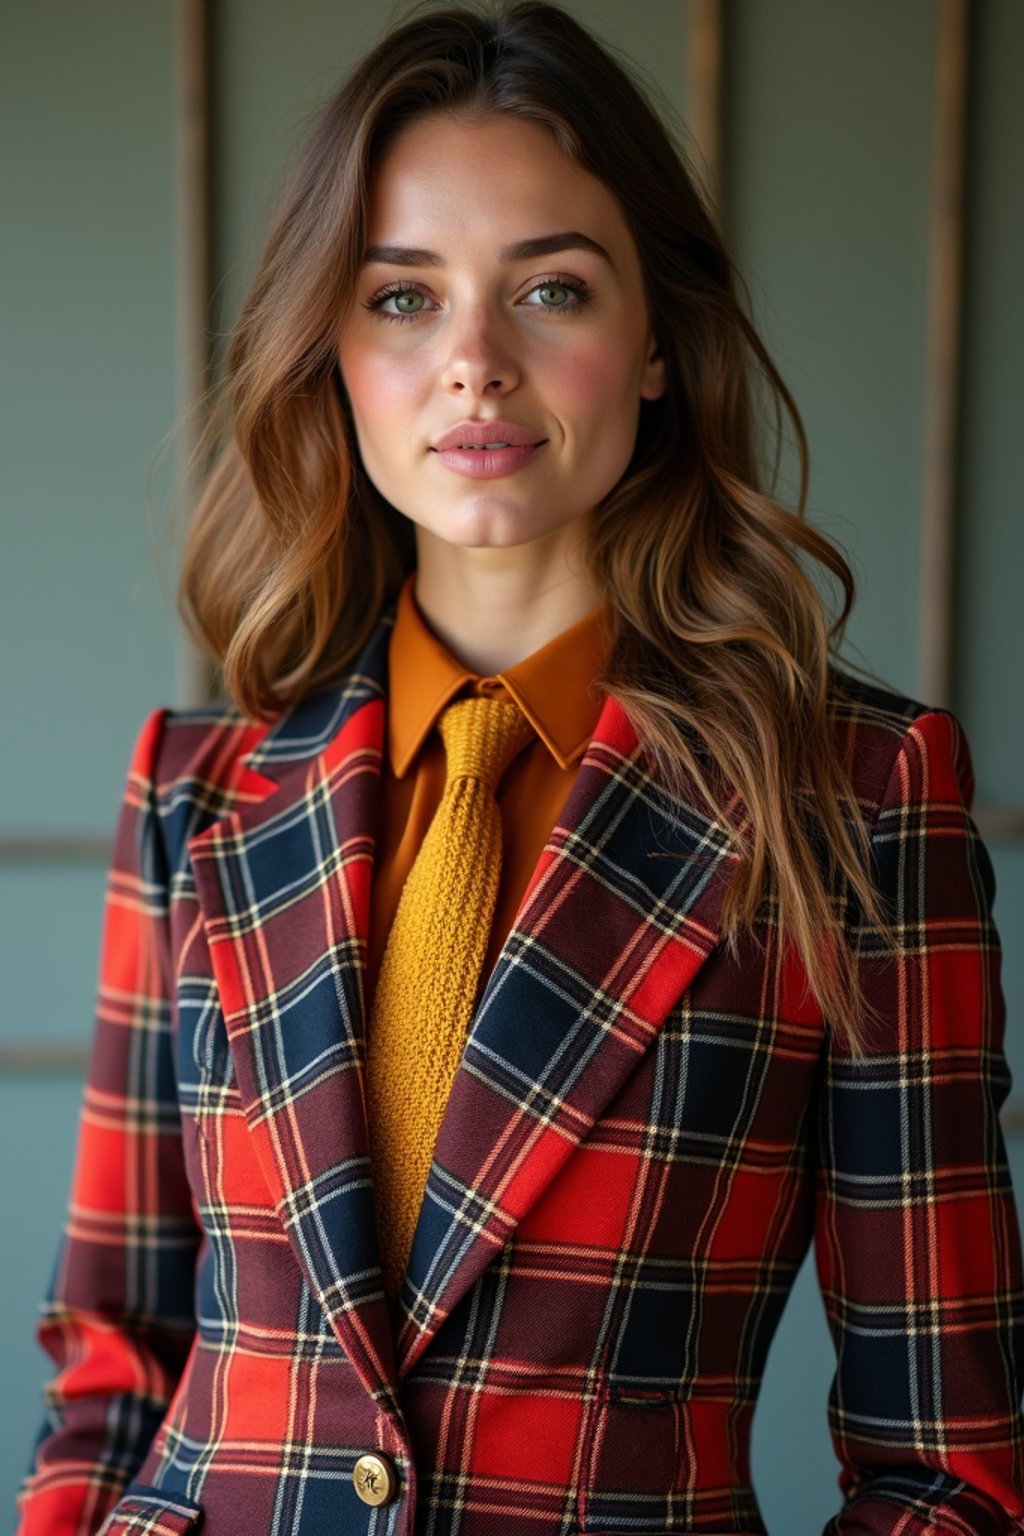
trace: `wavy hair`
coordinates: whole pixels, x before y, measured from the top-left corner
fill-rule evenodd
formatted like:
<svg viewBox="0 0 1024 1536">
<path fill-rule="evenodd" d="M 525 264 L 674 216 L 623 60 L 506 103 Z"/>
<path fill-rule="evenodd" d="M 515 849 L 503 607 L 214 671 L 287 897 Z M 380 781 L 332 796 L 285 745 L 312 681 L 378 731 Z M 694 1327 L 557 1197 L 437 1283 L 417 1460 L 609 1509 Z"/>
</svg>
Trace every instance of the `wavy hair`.
<svg viewBox="0 0 1024 1536">
<path fill-rule="evenodd" d="M 863 1049 L 868 1016 L 849 936 L 853 909 L 891 939 L 869 878 L 869 846 L 836 729 L 837 653 L 854 599 L 854 577 L 839 547 L 805 520 L 809 452 L 799 412 L 748 316 L 750 300 L 685 151 L 675 142 L 632 66 L 556 5 L 536 0 L 491 5 L 415 6 L 357 65 L 319 115 L 283 186 L 254 282 L 232 333 L 226 368 L 199 451 L 205 479 L 185 537 L 178 602 L 187 627 L 216 664 L 233 699 L 250 719 L 269 719 L 340 677 L 417 561 L 413 525 L 378 493 L 362 467 L 337 360 L 337 331 L 352 302 L 364 249 L 370 181 L 381 153 L 394 136 L 426 113 L 515 116 L 543 126 L 566 155 L 603 181 L 617 198 L 637 247 L 656 338 L 668 365 L 668 388 L 659 399 L 642 401 L 635 449 L 626 471 L 589 519 L 586 558 L 612 603 L 615 634 L 600 688 L 620 701 L 653 770 L 672 796 L 689 797 L 695 785 L 730 833 L 739 862 L 722 911 L 722 931 L 735 958 L 741 928 L 756 936 L 758 919 L 770 912 L 780 941 L 795 949 L 822 1015 L 856 1055 Z M 797 510 L 774 497 L 785 414 L 792 424 L 801 466 Z M 841 610 L 831 619 L 803 561 L 815 562 L 842 590 Z M 775 455 L 769 491 L 761 452 L 769 419 Z"/>
</svg>

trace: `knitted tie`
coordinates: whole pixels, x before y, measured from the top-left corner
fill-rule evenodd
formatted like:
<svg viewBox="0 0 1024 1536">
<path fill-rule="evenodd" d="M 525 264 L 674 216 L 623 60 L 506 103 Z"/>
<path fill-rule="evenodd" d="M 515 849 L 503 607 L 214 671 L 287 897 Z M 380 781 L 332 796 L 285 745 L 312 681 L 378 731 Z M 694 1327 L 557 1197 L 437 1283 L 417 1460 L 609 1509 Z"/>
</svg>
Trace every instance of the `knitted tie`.
<svg viewBox="0 0 1024 1536">
<path fill-rule="evenodd" d="M 532 726 L 514 702 L 481 696 L 461 699 L 447 706 L 437 722 L 447 752 L 444 793 L 405 881 L 381 961 L 368 1031 L 366 1076 L 378 1233 L 386 1290 L 392 1301 L 401 1288 L 441 1120 L 466 1039 L 488 944 L 499 883 L 502 847 L 501 815 L 494 793 L 508 765 L 534 734 Z"/>
</svg>

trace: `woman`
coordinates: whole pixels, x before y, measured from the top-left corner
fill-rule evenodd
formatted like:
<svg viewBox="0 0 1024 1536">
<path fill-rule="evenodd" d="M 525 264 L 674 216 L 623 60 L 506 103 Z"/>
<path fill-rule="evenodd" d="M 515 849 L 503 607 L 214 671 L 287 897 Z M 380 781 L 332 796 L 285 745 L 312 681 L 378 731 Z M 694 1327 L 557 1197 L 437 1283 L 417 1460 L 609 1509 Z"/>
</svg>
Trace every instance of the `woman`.
<svg viewBox="0 0 1024 1536">
<path fill-rule="evenodd" d="M 216 461 L 188 536 L 182 606 L 225 679 L 232 703 L 150 716 L 131 761 L 111 872 L 95 1036 L 67 1234 L 39 1336 L 59 1367 L 21 1505 L 21 1536 L 55 1532 L 359 1533 L 763 1532 L 749 1473 L 748 1434 L 768 1344 L 811 1239 L 838 1358 L 829 1414 L 845 1496 L 832 1533 L 1016 1532 L 1024 1515 L 1019 1348 L 1022 1258 L 997 1110 L 1008 1089 L 991 864 L 970 819 L 970 751 L 955 717 L 854 677 L 835 662 L 854 587 L 841 553 L 803 520 L 807 453 L 797 411 L 744 312 L 738 277 L 681 157 L 627 72 L 561 9 L 527 2 L 496 14 L 422 8 L 364 58 L 324 113 L 294 171 L 233 339 Z M 796 429 L 804 474 L 796 513 L 765 488 L 753 400 L 758 371 Z M 831 623 L 803 566 L 817 560 L 843 587 L 842 612 Z"/>
</svg>

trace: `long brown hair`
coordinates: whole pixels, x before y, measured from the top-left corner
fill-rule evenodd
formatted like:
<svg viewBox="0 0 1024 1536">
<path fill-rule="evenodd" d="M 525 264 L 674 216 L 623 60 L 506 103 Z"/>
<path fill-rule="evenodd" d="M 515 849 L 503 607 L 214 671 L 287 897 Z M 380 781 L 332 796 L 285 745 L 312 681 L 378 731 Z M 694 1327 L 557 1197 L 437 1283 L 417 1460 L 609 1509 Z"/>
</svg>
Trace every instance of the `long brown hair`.
<svg viewBox="0 0 1024 1536">
<path fill-rule="evenodd" d="M 798 409 L 749 318 L 749 296 L 688 161 L 631 70 L 564 10 L 539 0 L 488 6 L 417 6 L 364 57 L 323 110 L 285 183 L 255 280 L 233 331 L 224 378 L 200 452 L 212 466 L 187 531 L 178 601 L 186 623 L 222 671 L 225 686 L 247 717 L 267 720 L 342 675 L 417 559 L 413 525 L 384 500 L 363 471 L 336 360 L 338 328 L 352 301 L 362 256 L 371 176 L 382 151 L 394 135 L 427 112 L 516 116 L 544 126 L 564 153 L 614 191 L 636 242 L 656 337 L 669 366 L 667 393 L 642 405 L 631 464 L 588 521 L 587 558 L 612 602 L 616 635 L 601 687 L 621 702 L 650 762 L 671 794 L 684 797 L 695 783 L 732 834 L 739 861 L 722 913 L 723 932 L 735 957 L 738 933 L 771 906 L 781 939 L 795 948 L 823 1015 L 855 1052 L 863 1045 L 866 1009 L 842 916 L 851 894 L 880 932 L 887 932 L 868 874 L 868 843 L 834 725 L 835 657 L 854 598 L 853 574 L 839 549 L 804 519 L 809 453 Z M 760 426 L 770 400 L 777 468 L 784 414 L 792 424 L 800 463 L 799 505 L 791 511 L 766 488 Z M 843 593 L 840 610 L 831 622 L 804 559 L 822 566 Z"/>
</svg>

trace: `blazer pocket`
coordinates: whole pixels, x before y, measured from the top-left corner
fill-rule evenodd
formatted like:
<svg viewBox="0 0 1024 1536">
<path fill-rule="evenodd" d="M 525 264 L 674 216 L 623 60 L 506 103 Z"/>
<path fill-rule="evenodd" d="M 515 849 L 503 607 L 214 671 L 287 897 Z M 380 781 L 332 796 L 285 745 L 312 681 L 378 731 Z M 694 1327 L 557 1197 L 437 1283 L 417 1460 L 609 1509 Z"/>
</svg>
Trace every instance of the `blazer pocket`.
<svg viewBox="0 0 1024 1536">
<path fill-rule="evenodd" d="M 577 1536 L 664 1536 L 697 1530 L 688 1491 L 701 1486 L 694 1446 L 712 1443 L 720 1406 L 715 1403 L 711 1430 L 698 1404 L 678 1390 L 649 1389 L 611 1382 L 597 1398 L 593 1433 L 588 1452 L 586 1487 L 579 1496 Z M 734 1487 L 730 1496 L 731 1510 L 717 1523 L 707 1522 L 699 1528 L 720 1536 L 765 1536 L 765 1525 L 753 1489 Z"/>
<path fill-rule="evenodd" d="M 203 1517 L 203 1511 L 200 1505 L 180 1495 L 139 1484 L 129 1484 L 122 1497 L 100 1529 L 98 1536 L 164 1536 L 179 1536 L 199 1528 Z"/>
<path fill-rule="evenodd" d="M 629 1393 L 610 1387 L 598 1399 L 585 1491 L 581 1492 L 578 1532 L 603 1536 L 619 1536 L 623 1533 L 665 1533 L 679 1528 L 679 1513 L 672 1514 L 671 1493 L 679 1470 L 681 1407 L 674 1393 L 657 1391 Z"/>
</svg>

